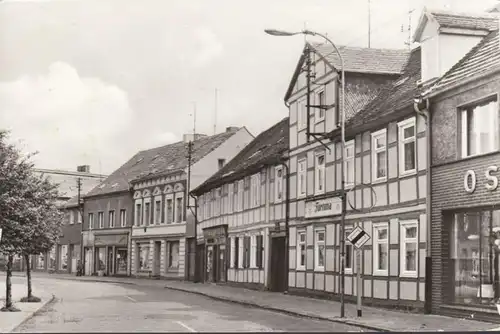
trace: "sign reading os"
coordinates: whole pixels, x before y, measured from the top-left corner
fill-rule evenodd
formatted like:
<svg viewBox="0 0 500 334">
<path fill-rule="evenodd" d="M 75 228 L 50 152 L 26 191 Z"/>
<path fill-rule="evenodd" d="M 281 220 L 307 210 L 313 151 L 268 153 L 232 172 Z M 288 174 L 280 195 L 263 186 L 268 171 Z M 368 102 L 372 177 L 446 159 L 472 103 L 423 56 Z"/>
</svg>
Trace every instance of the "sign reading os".
<svg viewBox="0 0 500 334">
<path fill-rule="evenodd" d="M 485 185 L 485 188 L 490 191 L 494 191 L 498 186 L 498 180 L 497 176 L 490 174 L 493 172 L 498 172 L 498 166 L 491 166 L 486 169 L 485 173 L 485 177 L 487 181 Z M 473 193 L 476 189 L 477 184 L 477 180 L 476 173 L 472 170 L 468 170 L 465 175 L 464 180 L 464 188 L 467 193 Z"/>
</svg>

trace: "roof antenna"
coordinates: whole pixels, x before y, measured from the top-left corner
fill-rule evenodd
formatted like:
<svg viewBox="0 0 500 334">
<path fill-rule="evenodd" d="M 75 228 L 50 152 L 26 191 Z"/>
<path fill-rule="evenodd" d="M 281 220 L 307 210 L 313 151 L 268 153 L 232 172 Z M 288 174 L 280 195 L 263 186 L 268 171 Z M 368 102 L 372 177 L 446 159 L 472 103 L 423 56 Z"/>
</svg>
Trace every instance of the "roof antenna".
<svg viewBox="0 0 500 334">
<path fill-rule="evenodd" d="M 372 47 L 371 46 L 371 2 L 372 1 L 368 0 L 368 48 Z"/>
<path fill-rule="evenodd" d="M 216 133 L 217 116 L 217 100 L 218 90 L 219 89 L 215 88 L 215 102 L 214 119 L 214 136 Z"/>
<path fill-rule="evenodd" d="M 304 27 L 303 29 L 304 31 L 307 30 L 307 21 L 304 21 L 303 25 Z M 308 42 L 307 41 L 307 34 L 303 34 L 304 38 L 304 43 Z"/>
<path fill-rule="evenodd" d="M 196 111 L 197 113 L 196 106 L 196 102 L 193 102 L 193 118 L 194 116 L 193 123 L 193 138 L 195 138 L 196 132 Z"/>
<path fill-rule="evenodd" d="M 409 50 L 411 50 L 412 40 L 412 23 L 411 16 L 415 9 L 410 9 L 408 12 L 408 29 L 407 27 L 408 33 L 408 37 L 407 41 L 404 42 L 405 45 L 407 45 Z"/>
</svg>

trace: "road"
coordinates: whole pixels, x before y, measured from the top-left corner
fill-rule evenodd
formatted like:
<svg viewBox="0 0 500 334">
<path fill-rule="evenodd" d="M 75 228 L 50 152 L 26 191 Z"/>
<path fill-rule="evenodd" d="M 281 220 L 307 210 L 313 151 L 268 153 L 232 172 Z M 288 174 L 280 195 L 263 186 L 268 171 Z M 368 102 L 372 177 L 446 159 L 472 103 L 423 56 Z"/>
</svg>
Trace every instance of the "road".
<svg viewBox="0 0 500 334">
<path fill-rule="evenodd" d="M 287 315 L 220 301 L 216 301 L 202 296 L 155 287 L 132 286 L 97 282 L 87 282 L 51 279 L 34 279 L 35 293 L 40 290 L 53 291 L 57 299 L 44 310 L 17 329 L 16 332 L 100 332 L 109 331 L 118 332 L 147 331 L 164 332 L 203 332 L 288 331 L 358 332 L 363 330 L 356 327 L 335 323 L 295 317 Z"/>
</svg>

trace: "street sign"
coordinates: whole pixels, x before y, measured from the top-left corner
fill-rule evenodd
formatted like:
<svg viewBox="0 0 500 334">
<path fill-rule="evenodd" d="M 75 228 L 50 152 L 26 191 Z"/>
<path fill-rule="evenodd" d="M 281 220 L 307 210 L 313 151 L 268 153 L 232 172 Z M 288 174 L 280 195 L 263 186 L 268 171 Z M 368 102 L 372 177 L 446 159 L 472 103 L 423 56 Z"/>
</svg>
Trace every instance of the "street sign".
<svg viewBox="0 0 500 334">
<path fill-rule="evenodd" d="M 357 226 L 347 237 L 347 240 L 357 248 L 361 248 L 370 238 L 370 237 L 361 227 Z"/>
</svg>

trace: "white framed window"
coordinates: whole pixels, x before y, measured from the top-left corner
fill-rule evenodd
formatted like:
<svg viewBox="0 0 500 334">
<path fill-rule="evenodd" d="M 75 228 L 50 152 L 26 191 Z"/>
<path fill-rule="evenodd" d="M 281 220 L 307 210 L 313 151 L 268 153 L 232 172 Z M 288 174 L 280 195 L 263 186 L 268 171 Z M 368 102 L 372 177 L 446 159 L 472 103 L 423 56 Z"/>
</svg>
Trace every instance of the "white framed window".
<svg viewBox="0 0 500 334">
<path fill-rule="evenodd" d="M 374 238 L 373 239 L 373 261 L 374 265 L 373 266 L 374 270 L 373 274 L 376 275 L 387 276 L 388 274 L 389 243 L 389 229 L 387 223 L 377 223 L 373 225 Z"/>
<path fill-rule="evenodd" d="M 89 213 L 88 215 L 89 219 L 89 229 L 91 229 L 95 228 L 94 223 L 94 215 L 93 213 Z"/>
<path fill-rule="evenodd" d="M 120 223 L 121 227 L 126 227 L 126 209 L 121 209 L 120 212 Z"/>
<path fill-rule="evenodd" d="M 257 250 L 256 235 L 252 235 L 251 237 L 250 260 L 250 267 L 252 268 L 256 268 L 256 260 Z"/>
<path fill-rule="evenodd" d="M 109 216 L 108 224 L 109 222 L 109 227 L 112 228 L 115 226 L 115 212 L 116 211 L 112 210 L 110 212 L 109 210 L 108 218 Z"/>
<path fill-rule="evenodd" d="M 235 263 L 236 247 L 235 237 L 230 237 L 230 264 L 229 262 L 230 268 L 234 268 L 235 267 Z"/>
<path fill-rule="evenodd" d="M 143 201 L 139 200 L 137 202 L 136 200 L 135 211 L 135 226 L 141 226 L 143 225 L 142 216 L 142 202 Z"/>
<path fill-rule="evenodd" d="M 244 268 L 244 260 L 243 262 L 244 256 L 244 237 L 239 237 L 238 244 L 238 268 Z"/>
<path fill-rule="evenodd" d="M 323 89 L 317 93 L 316 104 L 320 106 L 326 106 L 325 90 Z M 316 122 L 319 122 L 324 120 L 325 116 L 325 109 L 321 108 L 318 108 L 316 114 Z"/>
<path fill-rule="evenodd" d="M 463 158 L 487 153 L 499 150 L 499 115 L 497 97 L 495 96 L 481 102 L 461 109 L 461 136 L 462 156 Z"/>
<path fill-rule="evenodd" d="M 320 230 L 315 230 L 315 243 L 314 247 L 315 257 L 315 270 L 324 271 L 325 267 L 325 257 L 326 253 L 325 244 L 325 230 L 323 229 L 318 229 Z"/>
<path fill-rule="evenodd" d="M 275 202 L 281 202 L 283 199 L 283 169 L 280 165 L 279 167 L 276 167 L 275 172 L 276 173 L 275 180 Z"/>
<path fill-rule="evenodd" d="M 302 160 L 298 160 L 297 171 L 297 172 L 298 178 L 297 176 L 298 197 L 302 197 L 306 195 L 307 177 L 307 160 L 305 159 L 300 159 Z"/>
<path fill-rule="evenodd" d="M 104 228 L 103 213 L 104 212 L 98 212 L 98 223 L 99 229 L 103 229 Z"/>
<path fill-rule="evenodd" d="M 154 209 L 154 223 L 157 224 L 161 224 L 162 216 L 162 198 L 161 196 L 157 196 L 156 198 L 155 196 Z"/>
<path fill-rule="evenodd" d="M 75 223 L 75 219 L 74 218 L 75 212 L 72 210 L 68 210 L 67 213 L 68 211 L 69 219 L 69 224 L 72 225 Z"/>
<path fill-rule="evenodd" d="M 252 203 L 252 207 L 259 207 L 260 205 L 260 174 L 256 174 L 252 176 L 251 183 L 251 193 Z"/>
<path fill-rule="evenodd" d="M 297 234 L 297 251 L 296 249 L 297 254 L 296 269 L 299 270 L 305 270 L 306 260 L 306 231 L 299 231 Z"/>
<path fill-rule="evenodd" d="M 149 199 L 148 199 L 144 201 L 144 208 L 143 219 L 142 224 L 147 226 L 150 225 L 151 209 L 151 204 Z"/>
<path fill-rule="evenodd" d="M 82 224 L 82 213 L 78 208 L 75 213 L 76 215 L 77 222 L 78 224 Z"/>
<path fill-rule="evenodd" d="M 374 182 L 387 179 L 387 146 L 386 129 L 382 129 L 382 130 L 372 133 L 372 159 L 373 163 L 372 174 L 372 179 Z"/>
<path fill-rule="evenodd" d="M 228 198 L 227 196 L 228 204 L 228 214 L 233 213 L 234 209 L 234 202 L 233 198 L 234 190 L 234 184 L 232 183 L 228 185 Z"/>
<path fill-rule="evenodd" d="M 297 115 L 298 129 L 299 131 L 305 129 L 307 125 L 307 114 L 306 101 L 307 100 L 303 99 L 297 102 Z"/>
<path fill-rule="evenodd" d="M 347 236 L 352 232 L 353 228 L 351 226 L 350 228 L 346 228 L 345 233 L 345 273 L 349 274 L 353 274 L 354 260 L 355 255 L 354 250 L 354 246 L 347 240 Z"/>
<path fill-rule="evenodd" d="M 184 219 L 184 198 L 183 193 L 176 193 L 175 196 L 175 222 L 178 223 L 182 222 Z"/>
<path fill-rule="evenodd" d="M 326 153 L 322 152 L 320 153 L 316 153 L 315 160 L 315 194 L 323 194 L 325 191 L 325 154 Z"/>
<path fill-rule="evenodd" d="M 417 277 L 418 246 L 418 220 L 411 220 L 407 221 L 400 221 L 400 232 L 401 242 L 400 240 L 401 250 L 400 254 L 401 258 L 401 271 L 399 275 L 409 277 Z"/>
<path fill-rule="evenodd" d="M 345 185 L 346 187 L 350 187 L 354 185 L 354 179 L 355 157 L 355 142 L 356 141 L 353 140 L 346 142 L 345 146 L 344 159 L 344 171 Z"/>
<path fill-rule="evenodd" d="M 238 200 L 238 211 L 243 211 L 244 209 L 244 188 L 244 180 L 240 180 L 238 186 L 238 193 L 239 191 Z"/>
<path fill-rule="evenodd" d="M 173 222 L 174 214 L 174 205 L 173 194 L 167 194 L 165 197 L 165 221 L 168 225 L 169 224 Z M 208 206 L 206 205 L 204 210 L 208 211 Z"/>
<path fill-rule="evenodd" d="M 399 165 L 400 175 L 405 175 L 417 172 L 416 171 L 416 125 L 415 118 L 413 117 L 399 123 L 398 122 L 399 141 Z"/>
</svg>

